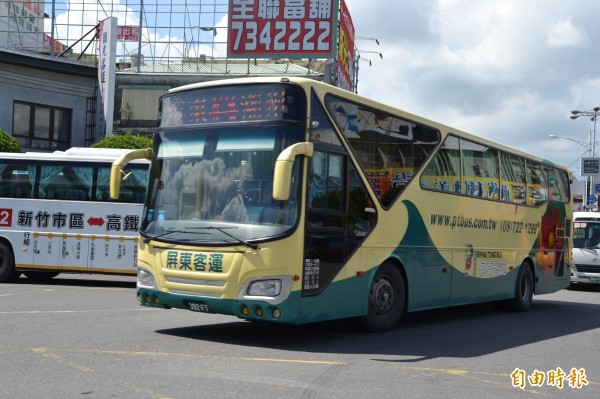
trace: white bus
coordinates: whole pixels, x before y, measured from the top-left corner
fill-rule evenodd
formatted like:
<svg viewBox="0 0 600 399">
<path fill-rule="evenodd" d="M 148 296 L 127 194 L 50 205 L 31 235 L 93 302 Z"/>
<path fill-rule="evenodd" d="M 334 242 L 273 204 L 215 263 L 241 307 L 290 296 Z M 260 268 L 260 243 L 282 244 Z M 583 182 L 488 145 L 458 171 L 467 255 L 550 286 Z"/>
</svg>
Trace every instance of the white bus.
<svg viewBox="0 0 600 399">
<path fill-rule="evenodd" d="M 600 212 L 574 212 L 573 246 L 572 255 L 573 262 L 570 279 L 571 285 L 584 284 L 596 284 L 600 285 Z"/>
<path fill-rule="evenodd" d="M 118 199 L 112 200 L 109 196 L 110 170 L 112 162 L 127 150 L 113 149 L 73 148 L 63 152 L 43 153 L 0 153 L 0 283 L 12 281 L 23 274 L 29 278 L 41 280 L 51 278 L 62 272 L 136 275 L 136 267 L 138 234 L 148 176 L 148 161 L 130 163 L 124 173 L 123 185 Z"/>
</svg>

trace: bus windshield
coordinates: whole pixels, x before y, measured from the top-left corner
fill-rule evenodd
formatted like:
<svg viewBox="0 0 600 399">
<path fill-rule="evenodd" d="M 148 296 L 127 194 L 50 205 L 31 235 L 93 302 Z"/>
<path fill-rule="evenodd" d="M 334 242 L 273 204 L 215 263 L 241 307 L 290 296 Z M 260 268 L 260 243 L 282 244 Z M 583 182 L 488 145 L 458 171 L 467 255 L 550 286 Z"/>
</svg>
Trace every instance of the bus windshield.
<svg viewBox="0 0 600 399">
<path fill-rule="evenodd" d="M 592 221 L 574 221 L 573 240 L 573 248 L 600 248 L 600 223 Z"/>
<path fill-rule="evenodd" d="M 292 228 L 298 218 L 298 181 L 299 165 L 296 166 L 289 201 L 276 201 L 272 199 L 273 166 L 280 152 L 288 146 L 303 140 L 305 128 L 302 119 L 287 116 L 274 118 L 256 111 L 260 106 L 260 100 L 256 100 L 252 112 L 258 121 L 251 121 L 215 124 L 191 121 L 190 126 L 161 130 L 155 136 L 154 152 L 157 160 L 152 164 L 148 189 L 150 193 L 141 230 L 144 237 L 169 242 L 178 242 L 201 245 L 248 244 L 248 240 L 258 240 L 279 235 Z M 168 126 L 172 118 L 170 107 L 175 101 L 167 97 L 163 102 L 163 126 Z M 198 103 L 198 97 L 214 99 L 215 93 L 194 93 L 195 99 L 183 98 L 189 104 Z M 236 100 L 236 90 L 229 92 L 229 106 L 240 105 L 241 100 Z M 186 107 L 179 98 L 177 115 L 185 114 Z M 306 106 L 296 100 L 294 107 L 306 110 Z M 216 108 L 214 101 L 211 108 Z"/>
</svg>

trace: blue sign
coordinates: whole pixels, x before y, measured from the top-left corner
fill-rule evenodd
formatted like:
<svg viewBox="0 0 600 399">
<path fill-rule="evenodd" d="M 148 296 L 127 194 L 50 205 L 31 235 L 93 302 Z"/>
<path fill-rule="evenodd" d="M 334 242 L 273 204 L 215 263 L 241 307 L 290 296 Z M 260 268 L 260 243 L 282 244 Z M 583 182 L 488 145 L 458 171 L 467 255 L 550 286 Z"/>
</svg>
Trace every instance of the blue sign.
<svg viewBox="0 0 600 399">
<path fill-rule="evenodd" d="M 596 184 L 595 187 L 595 188 L 594 192 L 596 193 L 600 193 L 600 184 Z"/>
<path fill-rule="evenodd" d="M 593 204 L 597 202 L 597 197 L 595 195 L 591 195 L 587 197 L 587 203 L 589 204 Z"/>
</svg>

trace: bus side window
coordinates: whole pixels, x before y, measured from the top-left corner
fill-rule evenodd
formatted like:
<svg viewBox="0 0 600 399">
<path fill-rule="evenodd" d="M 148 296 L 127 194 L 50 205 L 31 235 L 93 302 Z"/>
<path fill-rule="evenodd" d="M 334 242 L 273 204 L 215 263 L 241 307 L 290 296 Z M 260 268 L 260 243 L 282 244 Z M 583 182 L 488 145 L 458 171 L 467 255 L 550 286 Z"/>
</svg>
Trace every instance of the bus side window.
<svg viewBox="0 0 600 399">
<path fill-rule="evenodd" d="M 548 200 L 548 188 L 544 170 L 543 172 L 540 164 L 528 160 L 526 161 L 527 183 L 527 205 L 539 205 Z"/>
<path fill-rule="evenodd" d="M 64 199 L 64 192 L 65 188 L 64 185 L 63 166 L 57 165 L 42 165 L 41 168 L 39 180 L 39 198 L 56 199 Z"/>
<path fill-rule="evenodd" d="M 459 193 L 461 192 L 460 158 L 459 141 L 455 136 L 448 136 L 439 151 L 427 166 L 421 178 L 421 187 L 433 189 L 440 191 Z"/>
<path fill-rule="evenodd" d="M 493 199 L 500 199 L 500 186 L 498 156 L 498 151 L 492 148 L 465 140 L 461 140 L 461 150 L 463 159 L 464 167 L 463 171 L 464 175 L 464 184 L 463 193 L 472 196 Z"/>
</svg>

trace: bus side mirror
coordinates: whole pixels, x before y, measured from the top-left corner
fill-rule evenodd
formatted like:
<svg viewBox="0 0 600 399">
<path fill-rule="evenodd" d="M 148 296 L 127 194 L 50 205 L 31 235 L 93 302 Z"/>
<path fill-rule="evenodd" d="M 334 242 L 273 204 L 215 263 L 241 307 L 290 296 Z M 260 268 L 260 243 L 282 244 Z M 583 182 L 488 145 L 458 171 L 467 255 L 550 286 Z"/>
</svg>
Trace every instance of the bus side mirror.
<svg viewBox="0 0 600 399">
<path fill-rule="evenodd" d="M 152 149 L 150 148 L 143 149 L 133 150 L 122 155 L 113 162 L 111 167 L 110 182 L 110 195 L 111 199 L 118 199 L 120 191 L 122 176 L 127 176 L 123 169 L 130 161 L 137 159 L 144 159 L 152 160 Z"/>
<path fill-rule="evenodd" d="M 278 157 L 275 164 L 273 186 L 273 199 L 280 201 L 285 201 L 289 199 L 293 164 L 296 156 L 301 155 L 308 157 L 312 157 L 314 152 L 313 147 L 313 143 L 309 142 L 300 142 L 292 145 L 283 150 Z"/>
</svg>

